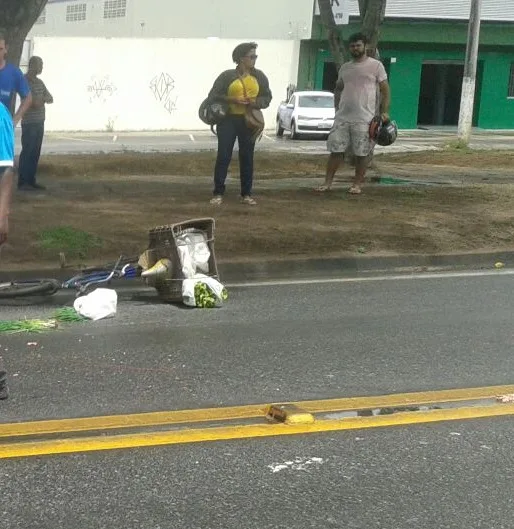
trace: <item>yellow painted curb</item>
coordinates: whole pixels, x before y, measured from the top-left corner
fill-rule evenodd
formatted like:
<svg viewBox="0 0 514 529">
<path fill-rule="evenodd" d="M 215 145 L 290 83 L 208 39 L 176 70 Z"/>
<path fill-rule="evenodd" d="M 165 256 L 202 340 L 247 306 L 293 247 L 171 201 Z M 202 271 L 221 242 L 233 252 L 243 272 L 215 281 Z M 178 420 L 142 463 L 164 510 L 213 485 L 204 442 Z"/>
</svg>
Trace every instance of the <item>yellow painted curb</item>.
<svg viewBox="0 0 514 529">
<path fill-rule="evenodd" d="M 29 436 L 102 430 L 134 428 L 204 422 L 257 418 L 265 416 L 270 407 L 269 403 L 231 407 L 167 411 L 120 415 L 37 421 L 14 423 L 0 423 L 0 438 Z M 491 399 L 499 395 L 514 393 L 514 385 L 498 386 L 396 394 L 390 395 L 304 401 L 287 403 L 307 413 L 316 413 L 373 409 L 391 407 L 414 406 L 439 403 Z"/>
<path fill-rule="evenodd" d="M 514 415 L 514 404 L 501 404 L 490 406 L 433 410 L 421 412 L 408 412 L 389 415 L 351 418 L 336 420 L 320 420 L 310 424 L 266 424 L 205 428 L 121 435 L 15 443 L 0 444 L 0 458 L 11 458 L 120 449 L 215 441 L 328 432 L 392 426 L 408 425 L 458 420 Z"/>
</svg>

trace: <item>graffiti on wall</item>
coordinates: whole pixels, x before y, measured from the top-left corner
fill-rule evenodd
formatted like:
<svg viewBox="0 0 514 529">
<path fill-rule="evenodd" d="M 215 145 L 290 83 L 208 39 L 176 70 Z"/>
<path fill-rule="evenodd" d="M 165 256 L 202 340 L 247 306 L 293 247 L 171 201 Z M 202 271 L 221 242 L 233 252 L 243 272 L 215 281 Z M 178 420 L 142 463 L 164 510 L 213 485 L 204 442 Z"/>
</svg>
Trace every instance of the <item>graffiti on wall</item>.
<svg viewBox="0 0 514 529">
<path fill-rule="evenodd" d="M 174 95 L 173 92 L 175 88 L 175 81 L 172 76 L 167 73 L 160 73 L 153 78 L 150 82 L 150 88 L 156 100 L 161 103 L 165 110 L 171 114 L 177 107 L 176 105 L 178 96 Z"/>
<path fill-rule="evenodd" d="M 110 79 L 109 76 L 105 76 L 101 77 L 92 76 L 90 82 L 87 86 L 87 91 L 89 95 L 89 103 L 100 102 L 105 103 L 110 99 L 117 90 L 117 88 Z"/>
</svg>

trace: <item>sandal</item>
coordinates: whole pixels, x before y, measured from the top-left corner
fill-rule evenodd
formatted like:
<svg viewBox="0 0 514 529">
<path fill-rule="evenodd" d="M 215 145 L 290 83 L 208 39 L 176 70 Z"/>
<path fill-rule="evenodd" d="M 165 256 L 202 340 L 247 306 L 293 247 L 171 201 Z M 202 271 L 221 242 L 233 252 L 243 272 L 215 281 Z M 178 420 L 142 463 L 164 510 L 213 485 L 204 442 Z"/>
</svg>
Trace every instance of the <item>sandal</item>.
<svg viewBox="0 0 514 529">
<path fill-rule="evenodd" d="M 254 199 L 250 196 L 243 196 L 241 199 L 241 203 L 247 205 L 253 206 L 257 205 L 257 203 L 255 199 Z"/>
<path fill-rule="evenodd" d="M 348 189 L 348 193 L 355 195 L 360 195 L 362 192 L 361 187 L 357 185 L 353 185 Z"/>
<path fill-rule="evenodd" d="M 210 199 L 210 204 L 212 205 L 219 206 L 221 205 L 223 201 L 223 197 L 221 195 L 217 195 Z"/>
<path fill-rule="evenodd" d="M 314 191 L 319 192 L 326 192 L 331 191 L 331 186 L 325 185 L 327 184 L 323 184 L 314 189 Z"/>
</svg>

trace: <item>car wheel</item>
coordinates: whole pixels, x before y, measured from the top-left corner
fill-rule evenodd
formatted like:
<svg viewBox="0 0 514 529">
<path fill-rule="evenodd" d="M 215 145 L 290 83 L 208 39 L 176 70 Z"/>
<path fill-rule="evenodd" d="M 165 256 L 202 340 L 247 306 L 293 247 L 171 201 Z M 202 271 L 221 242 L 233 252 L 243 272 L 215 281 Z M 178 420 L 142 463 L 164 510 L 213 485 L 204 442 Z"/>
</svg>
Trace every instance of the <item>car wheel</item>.
<svg viewBox="0 0 514 529">
<path fill-rule="evenodd" d="M 296 128 L 296 122 L 293 120 L 291 123 L 291 138 L 292 140 L 296 140 L 300 138 L 300 136 Z"/>
<path fill-rule="evenodd" d="M 282 137 L 284 132 L 284 128 L 281 126 L 280 119 L 281 118 L 277 117 L 276 122 L 276 136 L 278 137 Z"/>
</svg>

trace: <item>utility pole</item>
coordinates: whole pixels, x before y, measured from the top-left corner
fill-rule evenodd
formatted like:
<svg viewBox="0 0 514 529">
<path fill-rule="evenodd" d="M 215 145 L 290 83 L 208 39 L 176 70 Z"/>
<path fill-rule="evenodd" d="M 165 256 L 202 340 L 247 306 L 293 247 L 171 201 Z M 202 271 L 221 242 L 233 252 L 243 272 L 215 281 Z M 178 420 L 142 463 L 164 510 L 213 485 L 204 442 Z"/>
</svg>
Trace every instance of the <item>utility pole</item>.
<svg viewBox="0 0 514 529">
<path fill-rule="evenodd" d="M 471 132 L 473 116 L 475 88 L 480 29 L 482 0 L 471 0 L 471 5 L 466 53 L 459 119 L 458 128 L 458 138 L 467 144 L 469 143 Z"/>
</svg>

